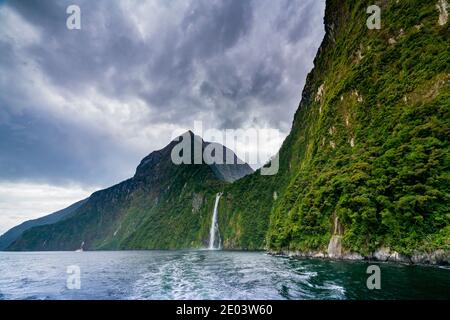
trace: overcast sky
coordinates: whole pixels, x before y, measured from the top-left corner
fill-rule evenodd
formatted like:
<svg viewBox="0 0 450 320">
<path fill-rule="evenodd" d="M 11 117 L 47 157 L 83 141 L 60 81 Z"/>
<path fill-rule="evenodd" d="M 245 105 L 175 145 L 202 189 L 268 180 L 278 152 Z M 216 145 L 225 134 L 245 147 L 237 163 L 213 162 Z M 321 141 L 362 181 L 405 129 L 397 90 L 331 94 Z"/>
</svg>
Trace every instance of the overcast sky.
<svg viewBox="0 0 450 320">
<path fill-rule="evenodd" d="M 266 128 L 276 130 L 281 137 L 265 144 L 268 154 L 275 154 L 291 127 L 293 116 L 299 102 L 307 73 L 311 70 L 313 60 L 324 34 L 323 20 L 325 0 L 179 0 L 121 1 L 101 0 L 77 1 L 51 0 L 33 1 L 0 1 L 0 234 L 20 222 L 55 211 L 87 196 L 94 190 L 114 184 L 133 175 L 140 160 L 149 153 L 169 143 L 174 130 L 192 129 L 195 121 L 203 121 L 205 128 L 226 129 Z M 81 30 L 67 30 L 66 25 L 66 7 L 75 3 L 81 7 Z"/>
</svg>

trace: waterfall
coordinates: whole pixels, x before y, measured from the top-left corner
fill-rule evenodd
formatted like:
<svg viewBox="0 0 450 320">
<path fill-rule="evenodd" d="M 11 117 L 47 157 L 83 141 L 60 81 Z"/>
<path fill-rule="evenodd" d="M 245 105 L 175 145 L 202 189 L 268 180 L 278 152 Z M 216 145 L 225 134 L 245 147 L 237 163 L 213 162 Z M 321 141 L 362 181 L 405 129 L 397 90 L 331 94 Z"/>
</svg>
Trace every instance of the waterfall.
<svg viewBox="0 0 450 320">
<path fill-rule="evenodd" d="M 219 192 L 216 196 L 216 197 L 212 219 L 210 230 L 210 234 L 209 247 L 210 250 L 220 249 L 220 238 L 219 239 L 217 245 L 218 246 L 215 246 L 216 238 L 216 233 L 220 237 L 219 232 L 217 217 L 218 217 L 218 208 L 220 197 L 223 195 Z"/>
</svg>

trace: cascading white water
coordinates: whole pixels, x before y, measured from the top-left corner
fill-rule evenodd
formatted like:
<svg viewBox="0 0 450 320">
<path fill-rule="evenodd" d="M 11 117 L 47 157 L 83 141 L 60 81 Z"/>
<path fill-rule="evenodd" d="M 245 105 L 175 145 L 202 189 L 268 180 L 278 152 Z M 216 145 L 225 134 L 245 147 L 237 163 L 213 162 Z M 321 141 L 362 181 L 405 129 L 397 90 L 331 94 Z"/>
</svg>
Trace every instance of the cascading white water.
<svg viewBox="0 0 450 320">
<path fill-rule="evenodd" d="M 211 225 L 210 232 L 209 249 L 212 250 L 220 249 L 220 238 L 217 245 L 217 247 L 215 247 L 216 238 L 216 234 L 220 233 L 219 232 L 217 217 L 218 217 L 218 207 L 220 199 L 222 195 L 221 193 L 217 193 L 214 208 Z"/>
</svg>

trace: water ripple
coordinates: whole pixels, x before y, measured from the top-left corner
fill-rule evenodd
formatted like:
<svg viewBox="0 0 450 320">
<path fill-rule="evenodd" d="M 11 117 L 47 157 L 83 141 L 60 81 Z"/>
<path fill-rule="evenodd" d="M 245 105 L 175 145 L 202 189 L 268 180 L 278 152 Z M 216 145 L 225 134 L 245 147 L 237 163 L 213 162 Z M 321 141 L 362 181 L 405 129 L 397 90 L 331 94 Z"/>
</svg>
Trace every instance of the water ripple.
<svg viewBox="0 0 450 320">
<path fill-rule="evenodd" d="M 436 299 L 449 299 L 450 270 L 446 269 L 389 265 L 381 265 L 383 289 L 374 293 L 366 288 L 367 264 L 358 262 L 335 262 L 319 260 L 281 258 L 253 252 L 239 252 L 205 251 L 192 251 L 88 252 L 81 253 L 66 252 L 44 253 L 0 253 L 0 299 L 169 299 L 278 299 Z M 81 289 L 72 291 L 66 287 L 67 277 L 67 266 L 78 265 L 81 271 Z"/>
</svg>

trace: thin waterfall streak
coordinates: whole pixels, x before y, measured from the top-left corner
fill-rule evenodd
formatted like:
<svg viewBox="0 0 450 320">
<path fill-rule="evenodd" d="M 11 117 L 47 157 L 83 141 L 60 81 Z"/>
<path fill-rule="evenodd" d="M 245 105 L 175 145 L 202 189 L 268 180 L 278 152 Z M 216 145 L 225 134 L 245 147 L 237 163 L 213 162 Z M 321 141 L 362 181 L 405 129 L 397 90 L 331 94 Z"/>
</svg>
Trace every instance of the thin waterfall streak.
<svg viewBox="0 0 450 320">
<path fill-rule="evenodd" d="M 216 238 L 216 234 L 220 233 L 219 232 L 218 219 L 218 207 L 220 199 L 222 195 L 221 193 L 217 193 L 214 208 L 211 225 L 210 229 L 210 233 L 209 248 L 211 250 L 220 249 L 220 234 L 219 237 L 219 242 L 216 248 L 215 246 Z"/>
</svg>

